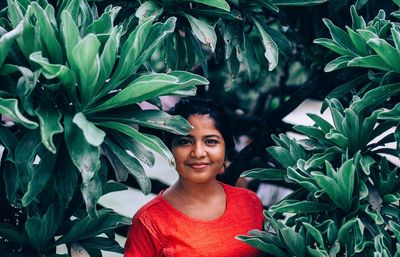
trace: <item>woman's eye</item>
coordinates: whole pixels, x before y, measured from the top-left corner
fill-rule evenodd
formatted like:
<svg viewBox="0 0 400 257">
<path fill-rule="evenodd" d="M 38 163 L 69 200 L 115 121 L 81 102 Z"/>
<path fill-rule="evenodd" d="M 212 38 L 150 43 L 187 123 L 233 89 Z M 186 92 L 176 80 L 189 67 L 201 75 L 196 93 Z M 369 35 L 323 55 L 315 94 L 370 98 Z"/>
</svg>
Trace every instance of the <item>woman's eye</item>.
<svg viewBox="0 0 400 257">
<path fill-rule="evenodd" d="M 220 142 L 214 139 L 207 139 L 206 142 L 207 145 L 214 145 L 219 143 Z"/>
<path fill-rule="evenodd" d="M 192 142 L 188 139 L 183 138 L 178 140 L 177 141 L 177 145 L 181 146 L 188 145 Z"/>
</svg>

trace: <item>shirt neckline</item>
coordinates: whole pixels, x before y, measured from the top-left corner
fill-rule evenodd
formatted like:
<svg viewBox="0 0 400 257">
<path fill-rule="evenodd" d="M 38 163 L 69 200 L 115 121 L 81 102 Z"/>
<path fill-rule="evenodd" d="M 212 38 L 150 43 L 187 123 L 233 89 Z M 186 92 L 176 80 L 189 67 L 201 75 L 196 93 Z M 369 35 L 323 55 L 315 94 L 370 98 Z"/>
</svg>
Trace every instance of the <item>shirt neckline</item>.
<svg viewBox="0 0 400 257">
<path fill-rule="evenodd" d="M 231 207 L 231 198 L 228 187 L 223 183 L 219 182 L 222 186 L 224 190 L 226 197 L 225 209 L 223 213 L 218 217 L 214 219 L 208 220 L 194 218 L 187 215 L 183 213 L 170 204 L 163 196 L 163 194 L 165 190 L 161 191 L 158 196 L 161 202 L 170 210 L 185 219 L 193 222 L 200 223 L 215 223 L 225 218 Z"/>
</svg>

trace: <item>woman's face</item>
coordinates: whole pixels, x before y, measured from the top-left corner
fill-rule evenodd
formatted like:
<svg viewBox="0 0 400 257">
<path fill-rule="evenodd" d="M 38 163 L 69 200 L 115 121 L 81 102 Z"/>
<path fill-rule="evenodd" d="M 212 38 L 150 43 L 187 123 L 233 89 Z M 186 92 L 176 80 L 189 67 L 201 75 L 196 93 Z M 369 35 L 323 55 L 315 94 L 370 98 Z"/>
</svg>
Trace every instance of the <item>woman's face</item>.
<svg viewBox="0 0 400 257">
<path fill-rule="evenodd" d="M 173 138 L 172 143 L 172 153 L 175 159 L 176 164 L 176 168 L 179 174 L 181 180 L 199 184 L 206 183 L 215 180 L 216 176 L 223 168 L 225 157 L 225 142 L 220 132 L 216 129 L 214 120 L 208 115 L 191 115 L 188 119 L 189 122 L 193 127 L 187 136 L 178 136 Z"/>
</svg>

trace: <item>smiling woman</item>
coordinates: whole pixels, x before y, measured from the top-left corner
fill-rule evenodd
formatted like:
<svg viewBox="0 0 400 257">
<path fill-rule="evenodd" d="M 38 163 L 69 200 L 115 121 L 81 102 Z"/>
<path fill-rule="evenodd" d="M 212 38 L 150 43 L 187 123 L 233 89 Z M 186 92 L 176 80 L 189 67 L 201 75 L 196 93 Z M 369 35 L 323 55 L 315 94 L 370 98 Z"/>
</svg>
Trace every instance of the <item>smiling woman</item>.
<svg viewBox="0 0 400 257">
<path fill-rule="evenodd" d="M 179 115 L 187 119 L 193 127 L 186 136 L 170 135 L 166 141 L 170 147 L 176 163 L 176 169 L 179 175 L 178 179 L 174 184 L 143 207 L 136 213 L 126 242 L 125 257 L 136 257 L 143 256 L 152 257 L 165 256 L 174 257 L 185 256 L 198 257 L 202 256 L 215 257 L 235 257 L 244 256 L 253 257 L 262 256 L 261 252 L 234 238 L 240 234 L 244 234 L 255 228 L 262 229 L 263 222 L 262 205 L 256 194 L 246 189 L 233 187 L 219 182 L 216 177 L 225 170 L 225 162 L 231 158 L 234 150 L 234 143 L 227 115 L 222 107 L 212 100 L 195 98 L 187 98 L 177 103 L 170 113 L 174 115 Z"/>
</svg>

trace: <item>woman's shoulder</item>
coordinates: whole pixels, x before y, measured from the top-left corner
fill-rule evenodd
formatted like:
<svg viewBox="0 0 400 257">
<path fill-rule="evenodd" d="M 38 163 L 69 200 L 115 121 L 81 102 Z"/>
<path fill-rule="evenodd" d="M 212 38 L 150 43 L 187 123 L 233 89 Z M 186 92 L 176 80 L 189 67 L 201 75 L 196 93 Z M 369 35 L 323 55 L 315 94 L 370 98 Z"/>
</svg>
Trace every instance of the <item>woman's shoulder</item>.
<svg viewBox="0 0 400 257">
<path fill-rule="evenodd" d="M 240 196 L 253 198 L 257 198 L 258 200 L 258 197 L 256 193 L 246 188 L 233 186 L 227 184 L 221 183 L 223 186 L 227 194 L 234 194 Z"/>
<path fill-rule="evenodd" d="M 133 218 L 134 220 L 141 219 L 157 218 L 157 217 L 162 215 L 163 211 L 163 205 L 162 196 L 163 195 L 159 194 L 157 196 L 148 202 L 140 208 L 139 209 L 135 214 Z"/>
</svg>

